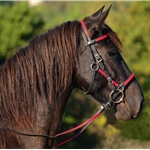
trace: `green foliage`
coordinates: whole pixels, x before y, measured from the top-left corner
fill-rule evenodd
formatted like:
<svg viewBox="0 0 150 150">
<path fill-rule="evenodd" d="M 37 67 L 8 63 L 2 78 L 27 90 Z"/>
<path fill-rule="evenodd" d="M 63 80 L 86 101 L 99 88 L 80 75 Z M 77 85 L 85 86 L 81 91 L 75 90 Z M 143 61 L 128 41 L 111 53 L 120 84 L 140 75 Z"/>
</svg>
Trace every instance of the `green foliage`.
<svg viewBox="0 0 150 150">
<path fill-rule="evenodd" d="M 41 15 L 43 19 L 44 19 L 46 23 L 45 25 L 45 29 L 50 29 L 57 25 L 58 25 L 66 21 L 73 20 L 80 20 L 87 16 L 92 14 L 95 13 L 95 10 L 99 10 L 102 5 L 103 7 L 104 3 L 105 2 L 90 2 L 78 1 L 79 2 L 71 1 L 53 1 L 51 2 L 44 2 L 42 6 L 41 4 L 39 8 L 38 6 L 38 10 L 41 11 Z M 106 1 L 105 4 L 109 6 L 111 3 Z"/>
<path fill-rule="evenodd" d="M 0 59 L 3 60 L 9 57 L 19 48 L 23 46 L 27 45 L 27 41 L 32 38 L 41 31 L 43 24 L 44 23 L 40 17 L 38 17 L 37 13 L 34 8 L 30 9 L 27 2 L 15 2 L 12 6 L 8 5 L 5 5 L 1 6 L 0 4 L 0 19 L 1 17 L 0 26 Z"/>
<path fill-rule="evenodd" d="M 150 74 L 150 69 L 148 66 L 149 63 L 147 62 L 150 61 L 146 58 L 150 57 L 150 52 L 149 54 L 150 49 L 149 40 L 149 35 L 150 29 L 148 20 L 150 16 L 149 14 L 150 10 L 150 4 L 149 6 L 147 2 L 136 2 L 132 3 L 128 11 L 127 10 L 128 14 L 124 14 L 122 17 L 124 18 L 122 20 L 118 20 L 118 22 L 117 23 L 122 27 L 120 31 L 120 28 L 117 29 L 117 32 L 120 36 L 123 42 L 125 49 L 125 57 L 128 58 L 131 68 L 135 68 L 133 69 L 138 73 L 142 72 L 143 74 L 148 75 Z"/>
</svg>

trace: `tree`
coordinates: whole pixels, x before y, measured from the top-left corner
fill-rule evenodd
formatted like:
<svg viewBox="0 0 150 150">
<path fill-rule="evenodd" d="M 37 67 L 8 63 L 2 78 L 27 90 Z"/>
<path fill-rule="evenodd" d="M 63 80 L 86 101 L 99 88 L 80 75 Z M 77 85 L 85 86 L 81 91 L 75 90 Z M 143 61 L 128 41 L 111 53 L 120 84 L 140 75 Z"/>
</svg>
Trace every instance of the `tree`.
<svg viewBox="0 0 150 150">
<path fill-rule="evenodd" d="M 3 61 L 8 58 L 18 49 L 23 46 L 27 45 L 27 42 L 36 35 L 42 31 L 44 23 L 44 22 L 39 16 L 37 11 L 33 8 L 32 9 L 29 7 L 27 2 L 14 2 L 12 6 L 6 4 L 2 6 L 1 4 L 0 7 L 0 19 L 1 17 L 0 26 L 0 61 Z"/>
</svg>

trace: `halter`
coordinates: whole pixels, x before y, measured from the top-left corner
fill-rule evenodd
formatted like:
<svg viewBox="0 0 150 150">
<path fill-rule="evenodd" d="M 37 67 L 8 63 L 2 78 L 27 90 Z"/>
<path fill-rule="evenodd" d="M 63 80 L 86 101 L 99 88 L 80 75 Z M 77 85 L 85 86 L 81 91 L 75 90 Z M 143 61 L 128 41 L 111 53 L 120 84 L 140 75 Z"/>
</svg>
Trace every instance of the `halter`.
<svg viewBox="0 0 150 150">
<path fill-rule="evenodd" d="M 106 78 L 110 87 L 112 90 L 110 94 L 110 99 L 107 103 L 102 105 L 95 115 L 80 125 L 75 127 L 74 128 L 61 133 L 57 134 L 54 136 L 45 135 L 39 134 L 29 134 L 15 131 L 15 130 L 1 126 L 0 127 L 1 130 L 9 131 L 14 133 L 26 136 L 36 136 L 43 137 L 51 139 L 55 139 L 55 138 L 82 128 L 80 131 L 71 138 L 60 143 L 55 145 L 55 146 L 59 146 L 64 144 L 70 141 L 78 136 L 97 118 L 103 111 L 103 110 L 114 103 L 117 103 L 115 104 L 122 102 L 124 98 L 124 89 L 131 81 L 134 77 L 134 76 L 133 72 L 129 77 L 124 83 L 120 84 L 119 84 L 113 80 L 112 79 L 107 70 L 103 62 L 103 60 L 101 56 L 99 54 L 97 50 L 94 45 L 96 43 L 107 38 L 108 36 L 107 34 L 93 40 L 91 40 L 90 35 L 89 37 L 88 31 L 83 21 L 81 20 L 80 22 L 82 26 L 82 35 L 84 40 L 85 46 L 86 46 L 92 60 L 90 67 L 93 73 L 90 85 L 87 92 L 85 92 L 86 94 L 89 93 L 94 83 L 96 72 L 98 72 Z M 116 101 L 116 98 L 121 95 L 121 97 L 120 99 Z"/>
<path fill-rule="evenodd" d="M 134 74 L 132 73 L 129 77 L 124 83 L 120 84 L 113 80 L 109 74 L 103 62 L 103 60 L 101 56 L 99 54 L 94 44 L 107 38 L 109 36 L 106 34 L 100 37 L 93 40 L 92 41 L 89 35 L 88 31 L 83 20 L 80 21 L 80 22 L 82 26 L 82 34 L 85 45 L 89 53 L 92 60 L 90 67 L 93 73 L 91 81 L 88 89 L 87 92 L 84 93 L 88 94 L 89 93 L 94 83 L 95 78 L 96 74 L 96 72 L 98 72 L 106 78 L 109 85 L 112 91 L 111 92 L 109 98 L 110 96 L 110 99 L 109 104 L 116 103 L 116 104 L 122 102 L 124 98 L 124 89 L 127 84 L 134 78 Z M 120 96 L 122 97 L 118 100 L 116 100 L 118 96 Z"/>
</svg>

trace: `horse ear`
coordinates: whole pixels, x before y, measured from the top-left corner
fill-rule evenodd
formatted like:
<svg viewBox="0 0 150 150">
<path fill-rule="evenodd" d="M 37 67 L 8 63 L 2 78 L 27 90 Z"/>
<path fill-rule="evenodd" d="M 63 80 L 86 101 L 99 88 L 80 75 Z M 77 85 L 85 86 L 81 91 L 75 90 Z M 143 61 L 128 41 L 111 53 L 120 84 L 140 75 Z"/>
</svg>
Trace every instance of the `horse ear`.
<svg viewBox="0 0 150 150">
<path fill-rule="evenodd" d="M 95 13 L 90 17 L 85 18 L 85 22 L 89 23 L 88 24 L 87 26 L 89 34 L 90 34 L 90 36 L 96 31 L 94 30 L 99 30 L 101 28 L 105 21 L 108 15 L 112 5 L 110 5 L 110 7 L 106 10 L 103 12 L 102 12 L 105 6 L 103 6 L 100 10 Z"/>
<path fill-rule="evenodd" d="M 105 21 L 108 15 L 112 5 L 110 5 L 110 6 L 107 10 L 100 14 L 98 18 L 95 18 L 95 24 L 96 22 L 99 28 Z"/>
<path fill-rule="evenodd" d="M 105 6 L 106 5 L 103 6 L 96 12 L 91 16 L 95 18 L 98 16 L 102 13 Z"/>
</svg>

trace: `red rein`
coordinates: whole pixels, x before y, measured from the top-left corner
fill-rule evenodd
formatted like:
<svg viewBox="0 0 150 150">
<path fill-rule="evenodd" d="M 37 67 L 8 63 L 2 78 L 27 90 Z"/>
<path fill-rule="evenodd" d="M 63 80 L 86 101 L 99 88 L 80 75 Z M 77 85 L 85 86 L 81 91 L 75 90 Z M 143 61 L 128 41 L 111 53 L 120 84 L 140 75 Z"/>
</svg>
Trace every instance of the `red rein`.
<svg viewBox="0 0 150 150">
<path fill-rule="evenodd" d="M 67 131 L 60 133 L 56 135 L 55 136 L 55 137 L 59 137 L 60 136 L 74 131 L 78 129 L 82 128 L 78 133 L 71 138 L 60 143 L 55 145 L 56 147 L 57 145 L 57 147 L 62 145 L 72 140 L 78 136 L 85 130 L 87 126 L 91 123 L 99 116 L 100 116 L 100 115 L 102 111 L 102 109 L 100 110 L 92 117 L 80 125 L 73 128 Z"/>
</svg>

